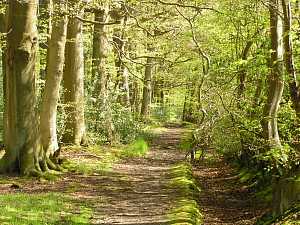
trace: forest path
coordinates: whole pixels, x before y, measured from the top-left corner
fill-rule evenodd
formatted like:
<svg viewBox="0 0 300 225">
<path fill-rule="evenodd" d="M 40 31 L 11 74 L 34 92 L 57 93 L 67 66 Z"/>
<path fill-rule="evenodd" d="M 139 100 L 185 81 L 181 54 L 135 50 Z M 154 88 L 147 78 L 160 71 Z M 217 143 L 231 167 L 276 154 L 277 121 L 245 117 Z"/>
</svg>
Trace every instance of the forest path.
<svg viewBox="0 0 300 225">
<path fill-rule="evenodd" d="M 143 158 L 127 159 L 114 165 L 113 170 L 114 174 L 114 178 L 119 177 L 116 184 L 106 182 L 102 182 L 105 186 L 109 185 L 111 190 L 116 188 L 116 191 L 107 192 L 103 188 L 99 190 L 99 195 L 104 197 L 104 203 L 99 210 L 100 218 L 92 218 L 93 224 L 112 225 L 116 224 L 129 225 L 156 225 L 171 224 L 167 216 L 171 208 L 175 206 L 175 201 L 180 197 L 182 197 L 179 191 L 169 186 L 170 178 L 168 176 L 171 168 L 178 163 L 184 161 L 184 154 L 177 148 L 184 130 L 178 127 L 167 127 L 153 141 L 147 155 Z"/>
<path fill-rule="evenodd" d="M 183 192 L 182 187 L 192 181 L 183 179 L 180 185 L 170 185 L 174 179 L 174 167 L 185 162 L 185 155 L 178 146 L 187 129 L 177 126 L 170 126 L 161 129 L 152 143 L 148 153 L 145 157 L 124 159 L 116 162 L 111 170 L 94 170 L 102 161 L 101 154 L 97 155 L 83 151 L 70 152 L 70 148 L 65 151 L 73 161 L 78 161 L 83 168 L 89 167 L 89 161 L 93 165 L 91 173 L 83 173 L 74 171 L 63 174 L 58 180 L 50 181 L 4 176 L 0 178 L 0 196 L 8 195 L 12 197 L 8 207 L 17 207 L 19 211 L 20 205 L 30 204 L 29 209 L 25 206 L 21 214 L 12 214 L 11 218 L 15 217 L 27 222 L 19 224 L 46 224 L 41 222 L 30 223 L 33 219 L 42 220 L 39 216 L 33 218 L 30 206 L 38 209 L 43 217 L 57 221 L 49 224 L 70 224 L 129 225 L 159 225 L 174 224 L 181 225 L 185 224 L 200 225 L 194 220 L 197 216 L 194 206 L 196 198 L 203 217 L 204 225 L 226 225 L 239 224 L 248 225 L 253 224 L 257 217 L 263 213 L 264 209 L 255 203 L 253 195 L 246 187 L 242 187 L 233 169 L 219 156 L 213 152 L 208 152 L 204 160 L 194 166 L 193 171 L 196 182 L 201 189 L 200 193 Z M 62 206 L 48 215 L 47 211 L 51 202 Z M 0 224 L 14 224 L 10 218 L 3 219 L 0 213 Z M 174 208 L 179 209 L 179 217 L 174 216 Z M 181 205 L 183 199 L 190 205 Z M 15 187 L 11 184 L 16 182 L 20 184 Z M 74 220 L 75 217 L 80 219 L 80 222 Z M 9 223 L 1 223 L 6 220 Z M 42 205 L 41 209 L 36 207 Z M 106 150 L 110 152 L 111 148 Z M 10 212 L 5 210 L 6 214 Z"/>
</svg>

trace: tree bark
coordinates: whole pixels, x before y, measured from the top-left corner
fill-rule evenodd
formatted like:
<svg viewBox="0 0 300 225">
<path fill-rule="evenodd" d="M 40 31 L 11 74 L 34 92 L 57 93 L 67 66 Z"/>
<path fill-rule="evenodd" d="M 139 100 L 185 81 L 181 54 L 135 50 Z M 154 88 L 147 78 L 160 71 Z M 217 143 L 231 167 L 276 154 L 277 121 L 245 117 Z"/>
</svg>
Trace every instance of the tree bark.
<svg viewBox="0 0 300 225">
<path fill-rule="evenodd" d="M 5 35 L 3 34 L 6 33 L 6 13 L 7 9 L 5 8 L 5 12 L 1 13 L 0 12 L 0 45 L 1 57 L 2 75 L 3 85 L 2 89 L 3 99 L 3 104 L 5 108 L 6 103 L 5 86 L 6 80 L 5 82 L 6 77 L 5 72 L 6 74 L 6 48 L 4 43 L 4 39 L 1 35 Z M 5 140 L 6 122 L 6 114 L 4 111 L 2 120 L 3 122 L 3 140 Z M 2 6 L 4 7 L 6 6 Z"/>
<path fill-rule="evenodd" d="M 65 53 L 65 68 L 63 77 L 64 89 L 64 101 L 67 106 L 66 106 L 65 110 L 66 114 L 65 127 L 65 131 L 63 137 L 63 142 L 65 143 L 79 145 L 85 143 L 85 129 L 84 106 L 84 64 L 83 43 L 82 26 L 82 22 L 78 19 L 72 16 L 69 20 L 67 31 L 67 39 Z M 79 13 L 79 17 L 82 17 L 84 13 L 83 10 Z"/>
<path fill-rule="evenodd" d="M 146 120 L 150 113 L 151 98 L 152 88 L 152 82 L 153 58 L 149 57 L 148 56 L 145 68 L 144 83 L 143 92 L 143 96 L 141 110 L 141 116 Z"/>
<path fill-rule="evenodd" d="M 116 29 L 113 36 L 113 39 L 115 47 L 115 63 L 117 70 L 117 77 L 116 88 L 117 86 L 120 92 L 119 101 L 122 105 L 126 107 L 130 107 L 130 100 L 129 79 L 128 70 L 126 67 L 123 61 L 124 61 L 124 57 L 127 53 L 127 48 L 125 40 L 125 31 L 127 20 L 128 19 L 126 17 L 122 18 L 121 26 L 122 24 L 122 29 Z"/>
<path fill-rule="evenodd" d="M 66 4 L 65 0 L 53 0 L 53 19 L 52 24 L 54 32 L 51 33 L 51 37 L 49 41 L 46 79 L 44 91 L 42 101 L 42 105 L 40 117 L 41 119 L 40 126 L 40 130 L 42 145 L 47 157 L 53 156 L 54 152 L 58 150 L 57 129 L 56 125 L 57 113 L 57 107 L 59 98 L 59 94 L 60 86 L 62 80 L 63 74 L 63 70 L 65 55 L 65 49 L 67 26 L 67 16 L 60 16 L 61 10 L 66 8 Z"/>
<path fill-rule="evenodd" d="M 283 74 L 283 55 L 282 32 L 282 21 L 280 17 L 278 12 L 281 12 L 281 8 L 278 0 L 272 0 L 269 8 L 270 12 L 270 27 L 271 49 L 271 71 L 268 78 L 268 96 L 266 104 L 264 109 L 264 113 L 263 128 L 265 136 L 269 143 L 270 147 L 281 147 L 281 143 L 278 131 L 277 119 L 277 115 L 284 87 Z"/>
<path fill-rule="evenodd" d="M 110 143 L 114 142 L 115 138 L 115 131 L 114 126 L 112 120 L 112 116 L 111 107 L 108 103 L 108 90 L 109 74 L 107 70 L 107 65 L 109 49 L 109 41 L 107 36 L 108 30 L 107 25 L 96 24 L 94 25 L 93 48 L 93 76 L 96 81 L 94 89 L 93 94 L 96 100 L 96 106 L 100 113 L 105 113 L 105 124 L 107 132 L 107 138 Z M 105 23 L 109 20 L 108 7 L 104 9 L 95 11 L 95 21 L 101 23 Z"/>
<path fill-rule="evenodd" d="M 38 20 L 36 16 L 38 3 L 37 0 L 28 0 L 24 1 L 14 0 L 10 0 L 8 14 L 8 30 L 10 31 L 7 37 L 6 78 L 6 103 L 5 111 L 7 118 L 5 141 L 6 151 L 5 155 L 2 159 L 0 165 L 1 172 L 19 172 L 22 174 L 29 174 L 39 168 L 39 157 L 40 149 L 38 145 L 37 130 L 38 122 L 36 108 L 35 77 L 36 51 L 38 43 L 37 28 L 36 24 Z"/>
<path fill-rule="evenodd" d="M 284 19 L 284 27 L 283 25 L 284 31 L 283 39 L 284 45 L 284 58 L 286 71 L 288 75 L 288 79 L 289 89 L 290 94 L 294 109 L 296 113 L 298 119 L 300 119 L 300 89 L 299 84 L 297 78 L 296 71 L 293 54 L 293 47 L 291 35 L 292 17 L 291 2 L 288 0 L 281 0 L 282 2 L 283 11 Z"/>
</svg>

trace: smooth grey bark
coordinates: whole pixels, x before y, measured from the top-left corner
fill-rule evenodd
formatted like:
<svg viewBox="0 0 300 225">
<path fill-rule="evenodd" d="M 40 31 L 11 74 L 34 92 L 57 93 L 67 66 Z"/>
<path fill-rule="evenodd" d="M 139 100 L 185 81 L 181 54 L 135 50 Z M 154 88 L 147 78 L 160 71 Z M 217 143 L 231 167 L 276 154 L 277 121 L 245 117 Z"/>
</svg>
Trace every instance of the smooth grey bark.
<svg viewBox="0 0 300 225">
<path fill-rule="evenodd" d="M 6 80 L 5 82 L 6 76 L 5 77 L 6 69 L 6 51 L 4 38 L 1 35 L 4 35 L 6 32 L 6 13 L 5 13 L 7 9 L 4 9 L 6 10 L 2 13 L 0 13 L 0 44 L 1 59 L 2 71 L 1 71 L 3 83 L 2 91 L 3 97 L 3 104 L 5 108 L 6 103 L 5 86 Z M 4 111 L 2 120 L 3 122 L 3 140 L 5 140 L 6 122 L 6 114 Z M 3 7 L 5 7 L 4 5 Z"/>
<path fill-rule="evenodd" d="M 84 59 L 82 27 L 82 22 L 75 17 L 69 19 L 67 31 L 67 39 L 65 53 L 65 68 L 63 77 L 64 91 L 64 103 L 66 104 L 65 113 L 66 111 L 65 130 L 63 136 L 63 142 L 65 143 L 78 145 L 86 143 L 85 136 L 85 129 L 84 106 L 85 105 L 84 98 Z M 84 13 L 82 9 L 78 16 L 82 17 Z"/>
<path fill-rule="evenodd" d="M 150 110 L 152 91 L 152 79 L 153 67 L 154 59 L 151 57 L 147 57 L 145 69 L 144 81 L 143 94 L 141 110 L 141 116 L 145 119 L 147 119 L 150 114 Z"/>
<path fill-rule="evenodd" d="M 296 70 L 294 61 L 293 50 L 293 45 L 291 36 L 292 28 L 292 15 L 291 2 L 288 0 L 281 0 L 282 5 L 283 9 L 284 27 L 283 25 L 284 31 L 283 39 L 284 45 L 284 58 L 286 71 L 288 75 L 288 78 L 289 90 L 294 109 L 299 120 L 300 118 L 300 90 L 299 83 L 297 79 Z"/>
<path fill-rule="evenodd" d="M 60 11 L 66 9 L 66 4 L 65 0 L 53 0 L 53 19 L 52 23 L 53 31 L 50 38 L 49 43 L 48 49 L 46 78 L 44 91 L 42 100 L 42 104 L 40 116 L 40 130 L 42 145 L 46 154 L 47 159 L 48 158 L 53 156 L 54 152 L 58 150 L 57 129 L 56 125 L 57 115 L 57 108 L 60 92 L 60 86 L 62 79 L 63 75 L 63 71 L 65 56 L 65 49 L 67 26 L 67 16 L 61 16 Z"/>
<path fill-rule="evenodd" d="M 131 92 L 132 92 L 130 100 L 131 107 L 131 111 L 137 116 L 139 115 L 140 111 L 140 89 L 138 80 L 135 78 L 132 85 Z"/>
<path fill-rule="evenodd" d="M 270 60 L 271 67 L 271 71 L 268 77 L 268 96 L 267 101 L 265 105 L 264 112 L 264 118 L 262 122 L 264 134 L 266 139 L 271 147 L 281 147 L 281 143 L 278 131 L 277 117 L 279 106 L 281 100 L 284 87 L 283 72 L 283 54 L 282 31 L 282 21 L 278 13 L 282 11 L 278 0 L 272 0 L 269 8 L 270 14 L 270 28 L 271 50 L 271 62 Z"/>
<path fill-rule="evenodd" d="M 10 0 L 8 12 L 8 22 L 7 27 L 10 32 L 7 36 L 6 67 L 6 105 L 5 109 L 6 117 L 6 131 L 5 140 L 6 152 L 0 163 L 0 170 L 3 172 L 19 172 L 22 174 L 30 174 L 40 168 L 39 165 L 40 157 L 39 159 L 40 151 L 37 135 L 38 121 L 38 117 L 36 111 L 35 73 L 36 53 L 38 43 L 37 26 L 37 7 L 38 5 L 36 0 L 28 0 L 24 1 L 14 0 Z M 18 19 L 15 18 L 17 14 Z"/>
<path fill-rule="evenodd" d="M 130 107 L 130 98 L 129 81 L 129 77 L 128 70 L 125 64 L 124 63 L 124 59 L 126 55 L 128 55 L 127 51 L 128 47 L 128 43 L 126 43 L 125 38 L 125 31 L 127 23 L 127 18 L 123 17 L 121 21 L 121 24 L 122 28 L 115 29 L 115 31 L 113 37 L 114 44 L 115 48 L 115 63 L 117 70 L 117 77 L 116 88 L 117 86 L 120 92 L 119 100 L 122 105 L 126 107 Z"/>
<path fill-rule="evenodd" d="M 94 25 L 93 46 L 93 75 L 95 82 L 93 94 L 96 101 L 96 106 L 100 112 L 105 114 L 105 124 L 107 132 L 107 138 L 110 143 L 114 142 L 115 136 L 115 131 L 112 120 L 112 116 L 111 107 L 108 102 L 108 91 L 109 73 L 107 69 L 108 57 L 109 51 L 108 28 L 106 25 L 96 24 Z M 94 14 L 95 14 L 95 21 L 101 23 L 105 23 L 109 20 L 108 7 L 100 10 L 96 10 Z"/>
</svg>

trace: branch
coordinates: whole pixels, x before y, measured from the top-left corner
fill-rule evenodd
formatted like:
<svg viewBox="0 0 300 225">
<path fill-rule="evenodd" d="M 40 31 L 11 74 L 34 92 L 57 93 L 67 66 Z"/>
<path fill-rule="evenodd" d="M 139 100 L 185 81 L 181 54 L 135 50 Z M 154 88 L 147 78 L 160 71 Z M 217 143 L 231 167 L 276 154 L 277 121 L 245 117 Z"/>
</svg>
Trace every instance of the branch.
<svg viewBox="0 0 300 225">
<path fill-rule="evenodd" d="M 119 24 L 122 22 L 118 21 L 108 22 L 109 23 L 95 21 L 82 18 L 78 16 L 75 16 L 75 18 L 82 22 L 94 24 L 99 25 L 112 25 Z"/>
<path fill-rule="evenodd" d="M 211 7 L 207 7 L 203 6 L 202 7 L 191 5 L 186 5 L 178 3 L 172 2 L 165 2 L 161 0 L 155 0 L 158 2 L 164 5 L 174 6 L 182 8 L 190 8 L 195 10 L 199 12 L 204 10 L 208 10 L 223 14 L 223 13 Z"/>
<path fill-rule="evenodd" d="M 193 42 L 194 42 L 197 48 L 199 55 L 205 59 L 207 65 L 206 65 L 207 67 L 205 68 L 204 75 L 207 75 L 209 71 L 211 63 L 209 56 L 206 54 L 205 54 L 197 40 L 196 35 L 194 29 L 194 27 L 190 19 L 187 17 L 181 12 L 176 8 L 177 12 L 188 22 L 191 29 Z"/>
</svg>

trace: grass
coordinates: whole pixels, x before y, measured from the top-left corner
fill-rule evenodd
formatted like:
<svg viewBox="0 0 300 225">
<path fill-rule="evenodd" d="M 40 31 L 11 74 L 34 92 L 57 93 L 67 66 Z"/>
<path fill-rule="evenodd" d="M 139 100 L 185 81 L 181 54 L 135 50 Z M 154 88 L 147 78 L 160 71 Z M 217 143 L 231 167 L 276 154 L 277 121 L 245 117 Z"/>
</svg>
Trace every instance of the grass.
<svg viewBox="0 0 300 225">
<path fill-rule="evenodd" d="M 4 225 L 11 225 L 32 224 L 30 225 L 51 224 L 89 224 L 89 219 L 92 214 L 92 209 L 86 206 L 81 203 L 77 202 L 70 198 L 58 193 L 38 194 L 33 194 L 16 193 L 12 194 L 1 195 L 0 198 L 1 211 L 0 212 L 0 223 Z M 72 212 L 76 211 L 76 214 L 72 213 Z"/>
<path fill-rule="evenodd" d="M 86 175 L 95 174 L 101 174 L 106 172 L 111 171 L 113 164 L 119 160 L 117 153 L 118 151 L 114 149 L 110 150 L 107 150 L 98 146 L 92 146 L 87 148 L 81 149 L 83 148 L 74 147 L 67 149 L 68 153 L 73 157 L 69 157 L 70 159 L 64 162 L 63 166 L 68 170 L 72 172 L 76 172 L 81 173 Z"/>
<path fill-rule="evenodd" d="M 171 222 L 169 224 L 180 225 L 187 224 L 198 225 L 202 224 L 202 215 L 199 208 L 196 200 L 200 191 L 200 189 L 193 178 L 192 169 L 190 165 L 186 163 L 182 163 L 178 165 L 171 168 L 170 172 L 171 180 L 169 184 L 170 188 L 175 189 L 181 191 L 184 197 L 176 200 L 176 205 L 169 213 L 168 217 Z"/>
<path fill-rule="evenodd" d="M 119 155 L 123 158 L 127 158 L 142 157 L 146 155 L 149 149 L 149 147 L 146 141 L 142 138 L 139 138 L 131 144 L 127 146 L 123 149 L 120 151 Z"/>
</svg>

